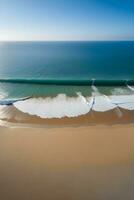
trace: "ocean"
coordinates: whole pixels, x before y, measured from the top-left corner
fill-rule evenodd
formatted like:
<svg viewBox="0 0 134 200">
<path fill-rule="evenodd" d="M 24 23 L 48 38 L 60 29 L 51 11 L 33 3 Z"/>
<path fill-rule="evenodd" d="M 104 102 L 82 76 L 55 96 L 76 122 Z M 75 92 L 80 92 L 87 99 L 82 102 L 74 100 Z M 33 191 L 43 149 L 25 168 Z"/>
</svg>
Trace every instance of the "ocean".
<svg viewBox="0 0 134 200">
<path fill-rule="evenodd" d="M 121 108 L 126 109 L 133 110 L 134 106 L 134 45 L 133 41 L 102 42 L 97 42 L 0 42 L 0 106 L 9 106 L 13 105 L 22 112 L 27 113 L 30 115 L 36 115 L 42 118 L 51 118 L 74 117 L 87 114 L 91 109 L 98 112 L 110 110 L 120 106 Z M 111 104 L 107 102 L 106 95 L 110 98 Z M 104 109 L 100 108 L 99 102 Z M 117 95 L 119 99 L 115 99 Z"/>
</svg>

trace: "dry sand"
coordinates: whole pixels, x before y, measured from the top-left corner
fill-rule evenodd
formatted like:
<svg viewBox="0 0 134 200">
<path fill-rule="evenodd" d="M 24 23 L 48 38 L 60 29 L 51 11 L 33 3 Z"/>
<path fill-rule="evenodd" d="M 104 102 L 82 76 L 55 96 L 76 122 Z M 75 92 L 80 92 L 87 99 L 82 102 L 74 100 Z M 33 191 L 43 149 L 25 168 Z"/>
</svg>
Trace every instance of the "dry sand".
<svg viewBox="0 0 134 200">
<path fill-rule="evenodd" d="M 134 124 L 123 124 L 121 125 L 101 125 L 77 127 L 33 128 L 0 128 L 0 200 L 80 200 L 134 200 Z"/>
</svg>

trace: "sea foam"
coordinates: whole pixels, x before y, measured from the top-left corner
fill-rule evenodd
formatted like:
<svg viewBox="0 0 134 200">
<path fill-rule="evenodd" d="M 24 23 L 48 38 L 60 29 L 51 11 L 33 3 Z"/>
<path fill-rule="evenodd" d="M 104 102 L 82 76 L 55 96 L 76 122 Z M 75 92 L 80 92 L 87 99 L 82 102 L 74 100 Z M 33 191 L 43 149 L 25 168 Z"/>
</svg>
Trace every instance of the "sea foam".
<svg viewBox="0 0 134 200">
<path fill-rule="evenodd" d="M 14 106 L 19 110 L 25 113 L 38 116 L 42 118 L 54 118 L 71 117 L 75 117 L 89 113 L 92 110 L 98 112 L 103 112 L 111 110 L 117 108 L 121 108 L 129 110 L 134 110 L 134 95 L 121 95 L 115 96 L 117 95 L 107 96 L 99 94 L 95 95 L 95 94 L 91 97 L 86 98 L 79 93 L 77 97 L 68 97 L 64 94 L 60 94 L 55 97 L 51 98 L 50 97 L 44 98 L 31 98 L 24 101 L 18 101 L 14 103 Z"/>
<path fill-rule="evenodd" d="M 93 99 L 92 98 L 88 98 L 88 101 L 81 95 L 80 94 L 76 97 L 68 97 L 64 94 L 59 94 L 59 95 L 53 98 L 33 98 L 23 101 L 19 101 L 14 103 L 14 106 L 18 109 L 23 112 L 28 113 L 32 115 L 36 115 L 42 118 L 54 118 L 71 117 L 75 117 L 81 115 L 87 114 L 90 110 L 92 106 Z"/>
</svg>

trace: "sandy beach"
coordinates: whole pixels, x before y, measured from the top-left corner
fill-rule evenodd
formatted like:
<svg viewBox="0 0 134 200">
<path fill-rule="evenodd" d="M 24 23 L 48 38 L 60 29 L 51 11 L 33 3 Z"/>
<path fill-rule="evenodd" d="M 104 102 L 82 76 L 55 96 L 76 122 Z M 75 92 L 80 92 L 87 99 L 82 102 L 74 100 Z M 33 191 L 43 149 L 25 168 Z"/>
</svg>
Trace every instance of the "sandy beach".
<svg viewBox="0 0 134 200">
<path fill-rule="evenodd" d="M 134 200 L 134 0 L 11 0 L 0 0 L 0 123 L 0 200 Z"/>
<path fill-rule="evenodd" d="M 0 199 L 5 200 L 25 200 L 61 200 L 65 199 L 74 200 L 79 200 L 83 199 L 88 200 L 134 200 L 134 194 L 133 188 L 134 182 L 134 133 L 134 123 L 129 124 L 109 125 L 99 125 L 75 127 L 33 128 L 9 128 L 1 127 L 0 130 Z"/>
</svg>

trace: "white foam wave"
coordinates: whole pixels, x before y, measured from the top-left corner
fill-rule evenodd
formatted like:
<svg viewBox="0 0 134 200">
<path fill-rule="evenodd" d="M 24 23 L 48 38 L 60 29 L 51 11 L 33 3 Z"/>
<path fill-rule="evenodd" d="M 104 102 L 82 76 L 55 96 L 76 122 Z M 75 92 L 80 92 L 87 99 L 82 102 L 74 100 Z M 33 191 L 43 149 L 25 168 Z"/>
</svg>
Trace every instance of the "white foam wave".
<svg viewBox="0 0 134 200">
<path fill-rule="evenodd" d="M 129 110 L 134 110 L 134 95 L 121 95 L 119 96 L 111 96 L 110 98 L 112 103 L 118 105 L 118 107 Z"/>
<path fill-rule="evenodd" d="M 112 89 L 111 94 L 114 95 L 118 96 L 121 95 L 127 95 L 134 94 L 131 92 L 133 91 L 129 89 L 131 88 L 125 87 L 114 87 L 116 88 Z"/>
<path fill-rule="evenodd" d="M 64 94 L 60 94 L 57 96 L 53 98 L 48 97 L 46 98 L 31 98 L 24 101 L 18 101 L 14 103 L 14 106 L 19 110 L 25 113 L 38 116 L 42 118 L 54 118 L 71 117 L 75 117 L 89 113 L 91 110 L 99 112 L 103 112 L 111 110 L 117 108 L 121 108 L 130 110 L 134 110 L 134 95 L 121 95 L 115 96 L 117 95 L 108 96 L 110 97 L 100 94 L 85 98 L 80 93 L 76 94 L 79 96 L 75 97 L 68 97 Z"/>
<path fill-rule="evenodd" d="M 14 105 L 15 107 L 23 112 L 28 113 L 32 115 L 36 115 L 42 118 L 54 118 L 71 117 L 75 117 L 81 115 L 87 114 L 90 110 L 92 106 L 93 99 L 92 98 L 88 99 L 88 101 L 80 94 L 78 94 L 78 97 L 68 97 L 64 94 L 59 94 L 57 97 L 53 98 L 33 98 L 23 101 L 19 101 L 14 103 Z"/>
<path fill-rule="evenodd" d="M 117 95 L 119 96 L 115 95 L 113 95 L 109 97 L 112 102 L 112 103 L 116 104 L 120 104 L 118 105 L 125 103 L 134 103 L 134 95 Z"/>
<path fill-rule="evenodd" d="M 95 97 L 95 101 L 92 109 L 95 111 L 100 112 L 104 112 L 110 110 L 111 110 L 117 107 L 117 105 L 113 104 L 107 96 L 103 95 L 100 95 Z"/>
<path fill-rule="evenodd" d="M 132 111 L 133 109 L 134 111 L 134 103 L 123 103 L 125 104 L 120 104 L 120 108 L 121 108 Z"/>
<path fill-rule="evenodd" d="M 128 88 L 132 91 L 134 91 L 134 87 L 127 85 Z"/>
</svg>

